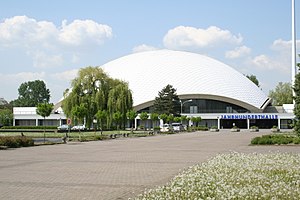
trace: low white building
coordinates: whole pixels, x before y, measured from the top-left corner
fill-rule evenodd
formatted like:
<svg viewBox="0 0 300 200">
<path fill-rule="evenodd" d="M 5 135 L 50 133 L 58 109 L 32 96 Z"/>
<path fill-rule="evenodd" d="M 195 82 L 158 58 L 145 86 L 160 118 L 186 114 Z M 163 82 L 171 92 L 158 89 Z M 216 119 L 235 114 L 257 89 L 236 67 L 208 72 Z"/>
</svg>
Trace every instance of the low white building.
<svg viewBox="0 0 300 200">
<path fill-rule="evenodd" d="M 36 107 L 14 107 L 13 110 L 14 119 L 13 122 L 13 126 L 44 126 L 42 125 L 49 126 L 58 126 L 66 123 L 66 117 L 62 111 L 60 107 L 59 109 L 53 111 L 50 115 L 51 116 L 46 117 L 45 122 L 43 117 L 42 117 L 36 113 Z"/>
</svg>

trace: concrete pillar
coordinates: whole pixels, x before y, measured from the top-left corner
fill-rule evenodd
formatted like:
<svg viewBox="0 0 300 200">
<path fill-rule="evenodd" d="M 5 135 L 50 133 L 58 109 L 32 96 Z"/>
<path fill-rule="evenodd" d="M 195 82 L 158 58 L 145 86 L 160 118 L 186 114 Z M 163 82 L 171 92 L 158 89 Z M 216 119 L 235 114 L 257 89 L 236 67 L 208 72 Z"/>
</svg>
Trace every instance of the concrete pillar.
<svg viewBox="0 0 300 200">
<path fill-rule="evenodd" d="M 217 117 L 217 122 L 218 120 L 217 124 L 218 122 L 218 129 L 220 129 L 220 119 L 221 118 Z"/>
<path fill-rule="evenodd" d="M 38 126 L 38 119 L 36 119 L 36 126 Z"/>
<path fill-rule="evenodd" d="M 279 119 L 278 117 L 278 128 L 281 129 L 280 117 Z"/>
<path fill-rule="evenodd" d="M 250 119 L 247 119 L 247 129 L 250 129 Z"/>
<path fill-rule="evenodd" d="M 138 129 L 137 128 L 137 118 L 135 118 L 134 121 L 134 130 Z"/>
</svg>

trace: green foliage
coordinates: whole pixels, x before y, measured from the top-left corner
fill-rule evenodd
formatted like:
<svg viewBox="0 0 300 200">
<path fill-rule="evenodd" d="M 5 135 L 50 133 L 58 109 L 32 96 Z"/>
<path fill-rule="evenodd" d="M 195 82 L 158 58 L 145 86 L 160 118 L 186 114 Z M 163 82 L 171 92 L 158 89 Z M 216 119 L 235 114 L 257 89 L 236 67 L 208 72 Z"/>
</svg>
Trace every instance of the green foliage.
<svg viewBox="0 0 300 200">
<path fill-rule="evenodd" d="M 32 81 L 26 82 L 21 84 L 18 90 L 19 94 L 18 99 L 12 101 L 13 106 L 24 107 L 35 107 L 40 103 L 49 102 L 50 96 L 50 90 L 46 88 L 44 81 L 38 80 L 34 80 L 36 81 Z"/>
<path fill-rule="evenodd" d="M 198 126 L 198 123 L 201 122 L 202 118 L 200 116 L 198 117 L 192 117 L 191 120 L 195 126 Z"/>
<path fill-rule="evenodd" d="M 173 121 L 174 119 L 174 122 L 181 122 L 181 119 L 183 118 L 179 117 L 174 117 Z"/>
<path fill-rule="evenodd" d="M 78 106 L 77 104 L 76 106 L 72 108 L 72 116 L 74 116 L 74 117 L 78 124 L 79 123 L 83 122 L 83 120 L 86 115 L 86 114 L 88 111 L 85 105 L 85 104 L 82 103 Z"/>
<path fill-rule="evenodd" d="M 0 129 L 14 129 L 18 130 L 29 129 L 27 130 L 34 129 L 32 130 L 45 129 L 43 128 L 48 129 L 57 129 L 57 126 L 4 126 Z"/>
<path fill-rule="evenodd" d="M 168 85 L 162 89 L 163 90 L 158 93 L 158 97 L 155 97 L 154 106 L 155 113 L 162 114 L 164 113 L 168 115 L 172 114 L 176 116 L 178 116 L 180 112 L 180 103 L 179 98 L 176 93 L 176 89 L 171 85 Z"/>
<path fill-rule="evenodd" d="M 14 148 L 23 147 L 33 146 L 34 144 L 34 143 L 33 139 L 25 136 L 2 136 L 4 137 L 0 137 L 0 146 L 6 146 L 10 148 Z"/>
<path fill-rule="evenodd" d="M 294 108 L 294 113 L 295 117 L 294 122 L 294 129 L 297 135 L 300 137 L 300 73 L 297 73 L 295 77 L 295 81 L 293 89 L 295 94 L 294 99 L 295 103 Z M 300 69 L 300 63 L 299 63 L 297 65 Z"/>
<path fill-rule="evenodd" d="M 208 127 L 204 126 L 199 126 L 195 127 L 196 130 L 203 131 L 207 131 L 210 129 Z"/>
<path fill-rule="evenodd" d="M 115 123 L 117 127 L 117 131 L 118 129 L 119 131 L 120 123 L 122 120 L 122 116 L 121 112 L 117 111 L 114 113 L 113 114 L 113 120 Z"/>
<path fill-rule="evenodd" d="M 131 109 L 132 110 L 128 110 L 126 114 L 128 120 L 130 120 L 131 126 L 130 124 L 131 130 L 132 133 L 133 131 L 133 127 L 134 121 L 137 116 L 137 115 L 136 111 L 135 111 Z"/>
<path fill-rule="evenodd" d="M 256 87 L 260 87 L 260 86 L 259 82 L 256 76 L 254 75 L 246 75 L 246 77 L 250 80 L 256 85 L 258 86 Z"/>
<path fill-rule="evenodd" d="M 77 77 L 72 81 L 72 91 L 67 89 L 64 94 L 65 99 L 63 100 L 62 107 L 65 113 L 69 117 L 74 117 L 72 110 L 75 106 L 78 106 L 83 103 L 88 111 L 84 116 L 86 120 L 87 127 L 90 127 L 96 114 L 99 110 L 107 112 L 106 121 L 105 119 L 107 128 L 110 128 L 113 124 L 113 113 L 120 112 L 122 116 L 122 123 L 124 127 L 127 120 L 126 115 L 127 111 L 132 109 L 132 95 L 127 83 L 119 80 L 110 78 L 100 67 L 87 67 L 80 70 Z"/>
<path fill-rule="evenodd" d="M 292 88 L 292 87 L 291 83 L 287 82 L 287 83 L 278 82 L 280 83 L 276 86 L 275 90 L 271 90 L 269 93 L 269 98 L 270 96 L 273 100 L 273 105 L 278 106 L 280 106 L 284 104 L 289 104 L 293 103 Z"/>
<path fill-rule="evenodd" d="M 159 122 L 159 114 L 157 113 L 151 113 L 150 116 L 151 121 L 152 119 L 153 128 L 153 130 L 155 125 L 156 127 L 158 120 Z"/>
<path fill-rule="evenodd" d="M 148 113 L 144 112 L 143 112 L 141 113 L 140 114 L 140 118 L 143 123 L 144 121 L 144 125 L 142 126 L 141 124 L 141 129 L 144 129 L 146 125 L 146 121 L 148 118 Z"/>
<path fill-rule="evenodd" d="M 51 113 L 53 109 L 53 105 L 52 103 L 48 103 L 44 102 L 45 103 L 40 103 L 37 105 L 37 109 L 36 110 L 37 114 L 43 117 L 43 118 L 48 117 Z"/>
<path fill-rule="evenodd" d="M 100 126 L 101 130 L 103 130 L 105 121 L 107 118 L 107 112 L 104 110 L 98 110 L 95 116 L 96 116 L 97 120 L 97 123 L 101 125 Z"/>
<path fill-rule="evenodd" d="M 171 123 L 174 119 L 174 116 L 171 114 L 169 114 L 167 118 L 167 123 Z"/>
<path fill-rule="evenodd" d="M 8 126 L 12 125 L 13 121 L 13 114 L 11 110 L 12 109 L 1 109 L 0 112 L 0 125 L 7 126 Z"/>
<path fill-rule="evenodd" d="M 165 123 L 167 121 L 168 115 L 165 113 L 163 113 L 159 115 L 159 118 L 164 121 L 162 122 Z"/>
<path fill-rule="evenodd" d="M 276 134 L 274 135 L 264 135 L 260 137 L 256 137 L 251 140 L 251 144 L 256 145 L 266 145 L 283 144 L 290 144 L 294 143 L 295 144 L 299 144 L 300 140 L 300 138 L 292 135 Z"/>
</svg>

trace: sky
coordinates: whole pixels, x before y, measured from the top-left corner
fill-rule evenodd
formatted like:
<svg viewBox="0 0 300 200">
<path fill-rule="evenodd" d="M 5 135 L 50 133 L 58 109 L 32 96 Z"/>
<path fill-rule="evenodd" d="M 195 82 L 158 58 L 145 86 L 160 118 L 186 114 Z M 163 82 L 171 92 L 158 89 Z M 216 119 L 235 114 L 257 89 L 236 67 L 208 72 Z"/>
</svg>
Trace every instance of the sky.
<svg viewBox="0 0 300 200">
<path fill-rule="evenodd" d="M 158 49 L 166 49 L 188 51 L 203 54 L 225 63 L 243 74 L 252 74 L 256 76 L 260 83 L 262 90 L 268 95 L 270 90 L 274 89 L 279 82 L 291 82 L 291 0 L 187 0 L 154 0 L 150 1 L 142 0 L 111 0 L 107 1 L 99 0 L 28 0 L 24 1 L 14 0 L 0 1 L 0 97 L 10 101 L 18 98 L 18 88 L 22 83 L 35 80 L 43 80 L 51 93 L 50 102 L 55 103 L 61 99 L 65 90 L 71 86 L 71 82 L 77 75 L 78 69 L 89 66 L 101 66 L 110 61 L 129 54 Z M 296 0 L 296 20 L 297 54 L 300 54 L 300 0 Z"/>
</svg>

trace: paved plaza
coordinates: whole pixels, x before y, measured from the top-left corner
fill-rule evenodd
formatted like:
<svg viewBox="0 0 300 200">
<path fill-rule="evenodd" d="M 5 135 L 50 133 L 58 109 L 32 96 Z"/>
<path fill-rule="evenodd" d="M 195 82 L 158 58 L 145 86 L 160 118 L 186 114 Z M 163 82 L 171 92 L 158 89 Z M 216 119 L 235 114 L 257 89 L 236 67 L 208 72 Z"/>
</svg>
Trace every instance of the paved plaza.
<svg viewBox="0 0 300 200">
<path fill-rule="evenodd" d="M 5 150 L 0 151 L 0 199 L 23 199 L 27 200 L 38 199 L 75 199 L 102 200 L 111 199 L 118 200 L 132 198 L 141 193 L 147 188 L 152 188 L 158 185 L 163 185 L 182 170 L 197 163 L 203 162 L 219 153 L 227 153 L 232 151 L 248 153 L 255 152 L 265 153 L 278 151 L 283 152 L 295 152 L 300 153 L 300 146 L 249 146 L 251 138 L 271 132 L 269 130 L 253 133 L 243 130 L 239 133 L 232 133 L 223 129 L 220 133 L 202 132 L 198 132 L 140 138 L 121 138 L 112 140 L 44 146 L 33 147 Z"/>
</svg>

